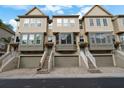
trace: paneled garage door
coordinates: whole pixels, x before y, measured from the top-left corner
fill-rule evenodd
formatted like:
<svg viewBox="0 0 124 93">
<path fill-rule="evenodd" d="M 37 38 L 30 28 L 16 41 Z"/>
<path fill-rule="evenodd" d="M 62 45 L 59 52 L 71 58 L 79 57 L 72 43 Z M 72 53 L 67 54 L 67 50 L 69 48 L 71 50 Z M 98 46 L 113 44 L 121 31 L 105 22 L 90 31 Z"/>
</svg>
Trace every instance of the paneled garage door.
<svg viewBox="0 0 124 93">
<path fill-rule="evenodd" d="M 113 63 L 112 55 L 104 55 L 100 56 L 102 55 L 97 55 L 96 57 L 95 55 L 96 61 L 96 63 L 98 67 L 109 67 L 114 66 Z"/>
<path fill-rule="evenodd" d="M 79 62 L 78 57 L 79 56 L 75 57 L 69 57 L 65 56 L 67 57 L 55 57 L 55 66 L 58 67 L 78 67 Z"/>
<path fill-rule="evenodd" d="M 36 57 L 32 56 L 28 57 L 26 56 L 22 56 L 20 59 L 20 68 L 36 68 L 40 65 L 39 64 L 41 57 Z"/>
</svg>

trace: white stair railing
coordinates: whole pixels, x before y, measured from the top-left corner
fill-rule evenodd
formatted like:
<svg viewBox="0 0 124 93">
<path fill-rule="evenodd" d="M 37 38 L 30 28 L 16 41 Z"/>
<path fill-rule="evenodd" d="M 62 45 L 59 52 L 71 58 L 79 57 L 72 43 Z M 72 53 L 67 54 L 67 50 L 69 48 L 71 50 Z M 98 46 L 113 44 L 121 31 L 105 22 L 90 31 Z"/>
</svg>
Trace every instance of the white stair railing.
<svg viewBox="0 0 124 93">
<path fill-rule="evenodd" d="M 8 56 L 7 56 L 2 60 L 2 64 L 4 64 L 13 57 L 17 56 L 16 55 L 16 52 L 14 51 L 12 52 L 10 52 Z"/>
<path fill-rule="evenodd" d="M 47 54 L 47 52 L 46 50 L 41 58 L 40 63 L 40 67 L 42 68 Z"/>
<path fill-rule="evenodd" d="M 52 64 L 53 61 L 54 53 L 53 49 L 50 54 L 50 56 L 48 62 L 48 71 L 50 71 L 52 67 L 53 62 Z"/>
<path fill-rule="evenodd" d="M 86 56 L 85 55 L 83 50 L 81 50 L 80 53 L 80 55 L 83 60 L 83 61 L 88 69 L 89 69 L 88 60 Z"/>
<path fill-rule="evenodd" d="M 86 57 L 87 55 L 87 59 L 88 57 L 90 61 L 91 61 L 95 68 L 97 68 L 96 64 L 96 60 L 95 59 L 88 49 L 89 48 L 85 48 L 84 50 L 85 52 Z"/>
</svg>

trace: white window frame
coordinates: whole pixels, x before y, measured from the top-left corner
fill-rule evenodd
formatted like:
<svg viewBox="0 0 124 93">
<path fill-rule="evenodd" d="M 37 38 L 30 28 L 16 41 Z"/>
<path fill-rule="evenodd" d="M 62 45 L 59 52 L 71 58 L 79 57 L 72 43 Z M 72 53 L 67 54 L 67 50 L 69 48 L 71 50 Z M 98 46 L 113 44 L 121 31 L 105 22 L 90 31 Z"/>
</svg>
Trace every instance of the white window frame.
<svg viewBox="0 0 124 93">
<path fill-rule="evenodd" d="M 101 26 L 101 22 L 100 18 L 97 18 L 96 21 L 97 26 Z"/>
<path fill-rule="evenodd" d="M 89 19 L 89 24 L 90 26 L 94 26 L 94 19 L 92 18 Z"/>
<path fill-rule="evenodd" d="M 62 18 L 57 18 L 57 27 L 61 27 L 62 25 Z"/>
<path fill-rule="evenodd" d="M 75 19 L 70 19 L 70 25 L 73 26 L 75 25 Z"/>
<path fill-rule="evenodd" d="M 41 43 L 41 41 L 42 35 L 37 33 L 36 35 L 35 33 L 35 44 L 38 45 L 42 44 Z M 37 40 L 37 35 L 41 36 L 40 37 L 39 41 L 40 39 L 40 43 L 38 44 L 37 42 L 38 38 Z"/>
<path fill-rule="evenodd" d="M 36 21 L 37 27 L 41 27 L 42 25 L 42 20 L 38 18 L 37 20 L 36 18 Z"/>
<path fill-rule="evenodd" d="M 106 18 L 103 18 L 103 24 L 104 26 L 108 26 L 108 22 Z"/>
<path fill-rule="evenodd" d="M 28 27 L 30 23 L 30 19 L 29 18 L 25 18 L 24 21 L 24 27 Z"/>
<path fill-rule="evenodd" d="M 23 44 L 21 45 L 27 45 L 28 41 L 28 34 L 22 34 L 21 44 Z M 23 41 L 26 41 L 26 43 L 24 44 Z M 26 37 L 27 38 L 24 37 L 25 35 Z"/>
<path fill-rule="evenodd" d="M 63 25 L 64 27 L 68 27 L 69 25 L 69 19 L 68 18 L 64 18 L 63 21 Z"/>
<path fill-rule="evenodd" d="M 34 45 L 35 43 L 35 34 L 29 34 L 28 43 L 30 45 Z M 32 37 L 33 37 L 33 38 L 32 39 Z"/>
</svg>

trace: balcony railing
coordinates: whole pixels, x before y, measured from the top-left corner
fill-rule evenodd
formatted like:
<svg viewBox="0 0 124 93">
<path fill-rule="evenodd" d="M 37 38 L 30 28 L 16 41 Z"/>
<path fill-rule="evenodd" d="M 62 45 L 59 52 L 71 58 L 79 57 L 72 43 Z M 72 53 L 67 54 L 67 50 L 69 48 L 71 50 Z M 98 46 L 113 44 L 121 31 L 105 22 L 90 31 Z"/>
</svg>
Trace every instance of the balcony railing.
<svg viewBox="0 0 124 93">
<path fill-rule="evenodd" d="M 114 48 L 114 44 L 90 44 L 89 46 L 90 50 L 113 50 Z"/>
<path fill-rule="evenodd" d="M 59 44 L 57 45 L 56 46 L 56 51 L 76 51 L 77 49 L 76 45 L 74 44 Z"/>
<path fill-rule="evenodd" d="M 44 48 L 42 44 L 40 45 L 19 45 L 19 51 L 44 51 Z"/>
</svg>

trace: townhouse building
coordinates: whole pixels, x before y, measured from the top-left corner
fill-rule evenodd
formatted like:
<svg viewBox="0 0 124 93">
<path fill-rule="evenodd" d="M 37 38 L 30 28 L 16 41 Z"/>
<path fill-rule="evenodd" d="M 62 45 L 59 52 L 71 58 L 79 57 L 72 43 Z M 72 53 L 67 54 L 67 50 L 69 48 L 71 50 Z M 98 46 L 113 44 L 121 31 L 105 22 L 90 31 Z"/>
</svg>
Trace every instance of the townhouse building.
<svg viewBox="0 0 124 93">
<path fill-rule="evenodd" d="M 15 38 L 15 42 L 12 45 L 17 48 L 16 53 L 16 57 L 15 54 L 9 62 L 8 60 L 8 64 L 2 66 L 0 70 L 1 71 L 9 70 L 15 68 L 36 68 L 38 74 L 39 73 L 47 73 L 49 72 L 54 68 L 68 67 L 66 68 L 75 67 L 80 67 L 92 72 L 93 71 L 99 72 L 99 67 L 111 67 L 120 66 L 124 67 L 123 61 L 124 60 L 115 54 L 115 50 L 123 50 L 123 39 L 124 41 L 123 34 L 123 26 L 124 24 L 123 15 L 114 16 L 99 5 L 95 5 L 80 19 L 79 20 L 79 15 L 55 15 L 50 18 L 46 15 L 40 10 L 36 7 L 35 7 L 29 11 L 29 12 L 24 15 L 19 16 L 16 20 L 18 24 Z M 118 40 L 122 44 L 119 44 L 119 48 L 115 48 L 115 44 Z M 3 57 L 0 61 L 2 64 L 2 60 L 6 57 Z M 11 54 L 11 50 L 9 53 Z"/>
</svg>

